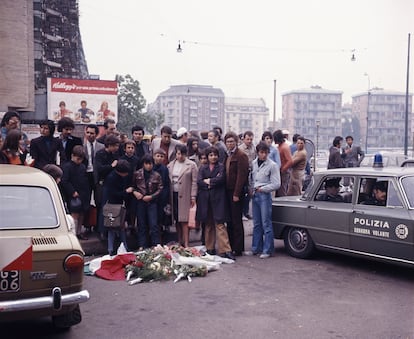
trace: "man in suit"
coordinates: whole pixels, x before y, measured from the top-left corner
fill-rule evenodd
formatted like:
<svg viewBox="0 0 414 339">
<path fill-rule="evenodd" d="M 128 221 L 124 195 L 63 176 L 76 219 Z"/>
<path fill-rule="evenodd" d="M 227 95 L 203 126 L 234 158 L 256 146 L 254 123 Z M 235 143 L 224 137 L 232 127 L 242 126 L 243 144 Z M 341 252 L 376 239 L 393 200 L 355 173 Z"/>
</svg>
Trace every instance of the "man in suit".
<svg viewBox="0 0 414 339">
<path fill-rule="evenodd" d="M 75 145 L 83 145 L 81 138 L 73 136 L 72 137 L 72 133 L 75 127 L 74 123 L 72 119 L 68 117 L 62 117 L 58 122 L 58 132 L 62 133 L 60 134 L 59 138 L 62 142 L 64 150 L 65 157 L 65 161 L 71 161 L 72 151 Z"/>
<path fill-rule="evenodd" d="M 343 149 L 343 153 L 345 153 L 344 161 L 345 163 L 345 167 L 359 167 L 365 156 L 365 154 L 362 150 L 360 146 L 357 146 L 353 144 L 353 137 L 351 136 L 347 136 L 346 139 L 346 145 Z"/>
<path fill-rule="evenodd" d="M 163 126 L 161 129 L 161 136 L 160 138 L 156 138 L 152 141 L 151 148 L 152 152 L 157 149 L 160 148 L 164 150 L 167 155 L 164 159 L 164 165 L 168 165 L 168 163 L 175 159 L 175 154 L 176 152 L 175 147 L 178 143 L 179 144 L 177 140 L 172 139 L 172 129 L 168 126 Z"/>
<path fill-rule="evenodd" d="M 91 194 L 93 193 L 95 205 L 96 208 L 98 208 L 97 203 L 95 199 L 96 191 L 96 184 L 98 180 L 97 174 L 94 170 L 95 156 L 98 151 L 106 147 L 102 144 L 97 142 L 96 138 L 99 132 L 98 126 L 94 124 L 90 124 L 85 127 L 84 152 L 85 154 L 84 163 L 86 167 L 88 180 Z M 88 212 L 85 216 L 84 221 L 85 226 L 88 231 L 90 231 L 91 227 L 97 225 L 96 214 L 96 209 L 91 207 Z"/>
<path fill-rule="evenodd" d="M 226 172 L 226 185 L 227 197 L 229 202 L 230 212 L 230 222 L 228 222 L 227 227 L 231 247 L 235 256 L 241 256 L 244 249 L 244 229 L 242 219 L 244 187 L 247 183 L 249 171 L 249 161 L 247 156 L 243 151 L 238 148 L 238 136 L 233 132 L 229 132 L 225 135 L 224 140 L 227 150 L 228 155 L 225 162 Z"/>
</svg>

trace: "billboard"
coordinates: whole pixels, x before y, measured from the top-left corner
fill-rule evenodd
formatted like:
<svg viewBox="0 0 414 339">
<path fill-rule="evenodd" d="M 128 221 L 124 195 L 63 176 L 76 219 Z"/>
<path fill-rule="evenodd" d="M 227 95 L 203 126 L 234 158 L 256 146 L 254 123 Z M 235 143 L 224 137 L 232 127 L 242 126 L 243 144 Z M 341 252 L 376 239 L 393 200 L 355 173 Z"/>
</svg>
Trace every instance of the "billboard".
<svg viewBox="0 0 414 339">
<path fill-rule="evenodd" d="M 117 81 L 95 80 L 67 79 L 65 78 L 47 78 L 48 92 L 47 91 L 48 108 L 48 119 L 56 121 L 63 117 L 70 117 L 76 124 L 91 124 L 89 123 L 103 124 L 106 118 L 113 118 L 116 122 L 118 117 L 117 110 L 117 94 L 118 92 Z"/>
</svg>

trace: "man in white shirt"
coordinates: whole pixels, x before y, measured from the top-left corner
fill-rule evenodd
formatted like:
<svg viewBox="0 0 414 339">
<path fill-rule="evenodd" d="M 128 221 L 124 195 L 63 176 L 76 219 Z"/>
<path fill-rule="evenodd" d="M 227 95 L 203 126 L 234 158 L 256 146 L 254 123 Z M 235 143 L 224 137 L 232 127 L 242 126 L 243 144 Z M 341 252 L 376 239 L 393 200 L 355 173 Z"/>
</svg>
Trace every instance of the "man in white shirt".
<svg viewBox="0 0 414 339">
<path fill-rule="evenodd" d="M 95 192 L 97 180 L 96 173 L 94 176 L 94 163 L 96 152 L 102 149 L 104 149 L 104 145 L 96 141 L 96 138 L 99 132 L 97 125 L 93 124 L 88 124 L 85 129 L 85 135 L 84 144 L 85 156 L 84 163 L 87 169 L 87 174 L 90 187 L 93 194 L 95 197 Z M 95 218 L 91 218 L 89 214 L 93 213 L 93 209 L 90 208 L 84 219 L 84 223 L 87 230 L 90 231 L 91 227 L 97 225 L 96 214 L 95 212 Z M 95 204 L 96 207 L 96 201 Z"/>
</svg>

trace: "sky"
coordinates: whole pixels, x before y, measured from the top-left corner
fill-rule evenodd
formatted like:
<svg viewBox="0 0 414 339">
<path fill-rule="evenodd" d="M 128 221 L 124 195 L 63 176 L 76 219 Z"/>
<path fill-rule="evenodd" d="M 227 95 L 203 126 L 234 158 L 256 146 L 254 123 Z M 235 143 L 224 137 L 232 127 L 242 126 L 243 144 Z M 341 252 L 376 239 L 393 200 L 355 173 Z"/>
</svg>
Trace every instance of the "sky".
<svg viewBox="0 0 414 339">
<path fill-rule="evenodd" d="M 282 93 L 317 85 L 325 89 L 343 91 L 342 101 L 351 103 L 353 95 L 366 91 L 370 87 L 380 87 L 386 90 L 405 92 L 407 73 L 408 33 L 411 34 L 410 92 L 414 92 L 413 55 L 414 47 L 414 1 L 407 0 L 246 0 L 79 0 L 80 26 L 83 45 L 90 74 L 99 74 L 101 80 L 114 80 L 116 74 L 124 75 L 129 74 L 140 83 L 142 93 L 148 103 L 155 101 L 157 95 L 171 86 L 186 84 L 208 85 L 224 90 L 225 97 L 264 98 L 272 118 L 275 98 L 277 119 L 281 117 Z M 179 42 L 182 49 L 182 53 L 176 53 Z M 274 94 L 274 80 L 276 80 L 276 98 Z M 355 61 L 350 60 L 354 53 Z"/>
</svg>

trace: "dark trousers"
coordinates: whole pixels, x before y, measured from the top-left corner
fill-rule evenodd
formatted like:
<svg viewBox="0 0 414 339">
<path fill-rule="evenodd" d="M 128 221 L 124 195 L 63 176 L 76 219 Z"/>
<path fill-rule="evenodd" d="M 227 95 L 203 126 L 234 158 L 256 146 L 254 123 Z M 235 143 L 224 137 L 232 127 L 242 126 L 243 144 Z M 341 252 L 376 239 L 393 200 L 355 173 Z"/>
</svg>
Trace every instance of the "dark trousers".
<svg viewBox="0 0 414 339">
<path fill-rule="evenodd" d="M 84 226 L 89 229 L 93 226 L 97 227 L 98 223 L 97 223 L 96 210 L 95 211 L 91 208 L 88 209 L 90 210 L 86 211 L 85 210 L 84 222 Z M 89 184 L 91 191 L 91 195 L 93 191 L 94 195 L 95 193 L 95 186 L 93 172 L 88 172 L 87 175 Z M 89 200 L 92 199 L 90 195 Z"/>
<path fill-rule="evenodd" d="M 137 208 L 138 238 L 138 243 L 139 247 L 147 248 L 149 247 L 148 234 L 149 232 L 151 247 L 161 243 L 159 225 L 158 227 L 157 219 L 158 211 L 156 202 L 144 202 L 141 200 L 137 200 Z"/>
<path fill-rule="evenodd" d="M 234 190 L 227 190 L 227 195 L 229 203 L 230 213 L 230 222 L 227 223 L 227 228 L 231 249 L 238 254 L 241 254 L 244 250 L 244 230 L 242 218 L 243 202 L 243 198 L 242 196 L 238 202 L 233 202 L 233 196 Z"/>
</svg>

